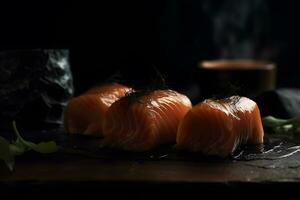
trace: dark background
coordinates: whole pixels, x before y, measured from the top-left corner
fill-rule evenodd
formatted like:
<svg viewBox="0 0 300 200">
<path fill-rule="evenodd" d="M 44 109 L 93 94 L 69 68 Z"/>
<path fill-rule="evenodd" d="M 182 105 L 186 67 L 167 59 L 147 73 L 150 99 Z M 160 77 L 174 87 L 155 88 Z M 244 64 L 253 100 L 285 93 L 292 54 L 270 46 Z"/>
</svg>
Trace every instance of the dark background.
<svg viewBox="0 0 300 200">
<path fill-rule="evenodd" d="M 300 56 L 299 5 L 296 0 L 286 0 L 282 1 L 270 0 L 170 0 L 111 1 L 107 2 L 95 1 L 70 2 L 62 0 L 23 1 L 0 2 L 0 50 L 38 48 L 69 48 L 76 95 L 94 85 L 115 77 L 126 83 L 136 86 L 146 86 L 157 76 L 156 67 L 165 77 L 169 87 L 188 93 L 194 90 L 196 65 L 200 60 L 226 58 L 247 58 L 266 59 L 276 62 L 278 67 L 278 87 L 300 87 L 300 79 L 299 60 Z M 211 193 L 218 190 L 215 194 L 245 197 L 246 188 L 253 191 L 253 187 L 247 185 L 230 188 L 213 188 L 210 184 L 203 188 Z M 295 187 L 277 185 L 274 191 L 274 185 L 267 183 L 267 189 L 258 185 L 254 188 L 264 188 L 263 192 L 268 197 L 275 197 L 278 192 L 284 191 L 294 192 Z M 198 191 L 198 185 L 191 188 L 180 185 L 179 191 L 172 187 L 164 192 L 171 193 L 176 197 L 174 191 L 193 192 Z M 241 193 L 235 193 L 239 188 Z"/>
<path fill-rule="evenodd" d="M 260 0 L 225 0 L 215 1 L 203 0 L 173 1 L 169 0 L 151 1 L 113 1 L 105 2 L 91 1 L 75 2 L 46 0 L 33 2 L 21 1 L 0 4 L 0 50 L 27 48 L 69 48 L 71 53 L 71 61 L 76 95 L 91 86 L 116 76 L 123 82 L 136 86 L 148 85 L 156 75 L 155 67 L 164 75 L 169 87 L 183 91 L 188 91 L 194 80 L 194 74 L 197 62 L 205 59 L 228 58 L 253 58 L 270 60 L 276 62 L 278 66 L 278 87 L 299 87 L 300 83 L 298 62 L 300 41 L 299 22 L 300 13 L 297 1 L 289 0 L 282 1 Z"/>
</svg>

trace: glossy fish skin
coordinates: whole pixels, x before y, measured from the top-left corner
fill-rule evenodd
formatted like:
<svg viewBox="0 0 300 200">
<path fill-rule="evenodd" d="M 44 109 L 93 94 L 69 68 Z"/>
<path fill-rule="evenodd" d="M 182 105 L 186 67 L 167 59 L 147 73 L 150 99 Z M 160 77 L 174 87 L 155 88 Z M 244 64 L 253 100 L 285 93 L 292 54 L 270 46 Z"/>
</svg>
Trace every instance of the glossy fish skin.
<svg viewBox="0 0 300 200">
<path fill-rule="evenodd" d="M 176 139 L 176 134 L 179 123 L 187 112 L 192 106 L 190 101 L 187 97 L 172 90 L 157 90 L 145 95 L 132 98 L 133 97 L 126 97 L 119 100 L 112 104 L 107 113 L 105 120 L 103 129 L 104 133 L 104 140 L 103 145 L 109 147 L 129 151 L 134 151 L 138 152 L 151 150 L 160 145 L 163 144 L 175 143 Z"/>
<path fill-rule="evenodd" d="M 78 134 L 98 136 L 102 136 L 103 132 L 102 128 L 104 119 L 106 112 L 111 105 L 113 103 L 117 100 L 122 97 L 127 93 L 129 93 L 132 89 L 126 86 L 115 83 L 94 87 L 83 94 L 77 97 L 71 99 L 68 103 L 66 108 L 64 112 L 64 123 L 66 131 L 71 134 Z"/>
<path fill-rule="evenodd" d="M 245 97 L 234 96 L 227 99 L 219 100 L 214 100 L 208 99 L 194 106 L 186 115 L 179 126 L 176 140 L 177 144 L 177 148 L 193 152 L 199 152 L 208 155 L 212 155 L 224 157 L 231 155 L 237 147 L 243 144 L 259 144 L 263 143 L 264 132 L 259 109 L 255 102 Z"/>
<path fill-rule="evenodd" d="M 126 96 L 124 95 L 133 91 L 133 89 L 123 85 L 116 83 L 112 83 L 110 84 L 106 84 L 99 86 L 94 87 L 90 89 L 82 95 L 97 95 L 106 106 L 108 107 L 117 100 L 124 96 Z"/>
</svg>

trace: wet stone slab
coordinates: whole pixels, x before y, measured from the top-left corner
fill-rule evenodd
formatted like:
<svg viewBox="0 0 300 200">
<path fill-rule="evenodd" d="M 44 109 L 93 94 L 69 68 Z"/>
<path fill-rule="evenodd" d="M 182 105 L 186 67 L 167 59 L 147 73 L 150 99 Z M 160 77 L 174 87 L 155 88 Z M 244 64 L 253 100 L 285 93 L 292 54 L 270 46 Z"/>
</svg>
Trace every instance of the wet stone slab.
<svg viewBox="0 0 300 200">
<path fill-rule="evenodd" d="M 168 146 L 162 147 L 153 152 L 141 153 L 137 153 L 123 152 L 100 148 L 101 139 L 89 138 L 81 136 L 68 136 L 60 130 L 46 131 L 27 133 L 25 135 L 26 139 L 37 142 L 43 140 L 54 140 L 66 149 L 64 151 L 49 155 L 42 155 L 31 152 L 17 158 L 15 171 L 11 173 L 6 169 L 4 165 L 0 165 L 0 183 L 15 183 L 27 181 L 31 183 L 66 182 L 80 182 L 85 181 L 108 182 L 133 182 L 164 183 L 218 183 L 225 184 L 240 183 L 244 182 L 248 183 L 281 182 L 299 182 L 300 178 L 300 147 L 295 137 L 288 137 L 280 135 L 266 135 L 264 146 L 246 146 L 240 149 L 230 158 L 206 157 L 202 155 L 176 151 L 173 146 Z"/>
</svg>

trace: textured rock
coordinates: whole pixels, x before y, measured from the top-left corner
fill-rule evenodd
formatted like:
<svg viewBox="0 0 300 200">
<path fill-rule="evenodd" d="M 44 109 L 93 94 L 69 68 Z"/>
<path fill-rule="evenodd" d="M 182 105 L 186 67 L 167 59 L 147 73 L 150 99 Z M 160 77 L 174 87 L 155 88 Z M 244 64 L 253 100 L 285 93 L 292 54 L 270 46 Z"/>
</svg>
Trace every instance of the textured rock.
<svg viewBox="0 0 300 200">
<path fill-rule="evenodd" d="M 62 124 L 62 112 L 67 100 L 73 95 L 73 85 L 69 62 L 69 50 L 57 49 L 58 50 L 50 49 L 45 50 L 36 49 L 32 50 L 17 50 L 0 52 L 0 111 L 0 128 L 7 128 L 12 120 L 16 120 L 18 125 L 26 129 L 45 128 L 45 125 L 58 126 Z"/>
</svg>

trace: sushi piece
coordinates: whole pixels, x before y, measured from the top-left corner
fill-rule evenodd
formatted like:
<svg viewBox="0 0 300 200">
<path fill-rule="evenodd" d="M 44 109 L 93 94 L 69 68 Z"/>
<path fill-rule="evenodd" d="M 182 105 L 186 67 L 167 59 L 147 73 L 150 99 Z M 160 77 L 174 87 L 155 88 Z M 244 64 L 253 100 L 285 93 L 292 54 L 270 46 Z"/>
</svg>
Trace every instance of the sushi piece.
<svg viewBox="0 0 300 200">
<path fill-rule="evenodd" d="M 95 87 L 89 90 L 80 96 L 74 98 L 69 101 L 66 107 L 64 114 L 64 125 L 67 132 L 71 134 L 80 134 L 87 135 L 102 136 L 103 130 L 102 132 L 103 123 L 106 112 L 112 103 L 129 93 L 132 89 L 126 86 L 117 83 L 113 83 Z"/>
<path fill-rule="evenodd" d="M 176 148 L 194 152 L 200 152 L 206 155 L 212 155 L 224 157 L 231 155 L 237 147 L 243 144 L 259 144 L 263 143 L 264 132 L 259 109 L 255 102 L 245 97 L 233 96 L 229 98 L 220 100 L 208 99 L 194 106 L 186 115 L 179 126 L 176 140 L 177 143 Z"/>
<path fill-rule="evenodd" d="M 141 93 L 134 93 L 119 100 L 112 104 L 112 105 L 108 110 L 104 122 L 103 130 L 104 136 L 103 146 L 129 151 L 134 151 L 139 152 L 151 150 L 160 145 L 163 144 L 175 143 L 177 129 L 180 122 L 188 111 L 192 106 L 188 97 L 172 90 L 156 90 L 145 94 Z"/>
</svg>

